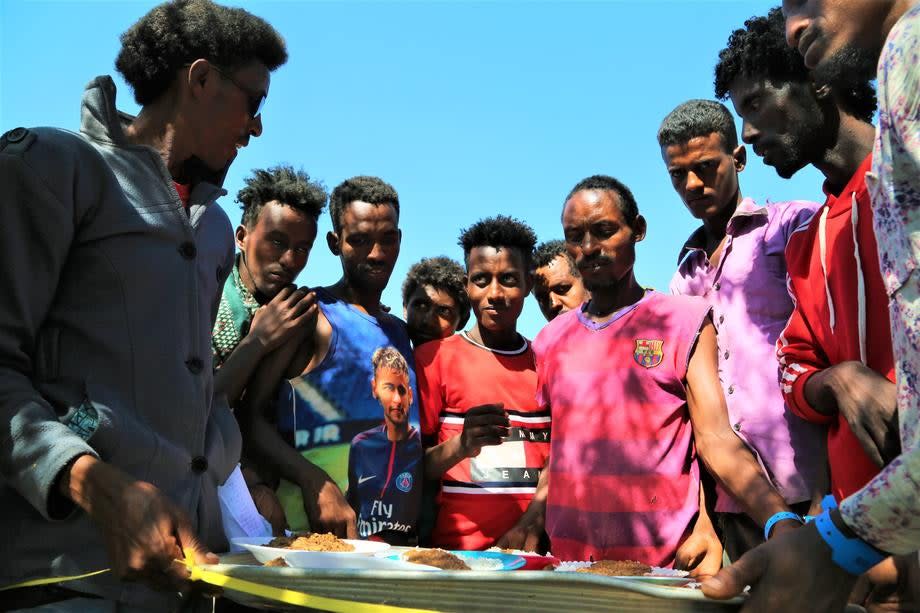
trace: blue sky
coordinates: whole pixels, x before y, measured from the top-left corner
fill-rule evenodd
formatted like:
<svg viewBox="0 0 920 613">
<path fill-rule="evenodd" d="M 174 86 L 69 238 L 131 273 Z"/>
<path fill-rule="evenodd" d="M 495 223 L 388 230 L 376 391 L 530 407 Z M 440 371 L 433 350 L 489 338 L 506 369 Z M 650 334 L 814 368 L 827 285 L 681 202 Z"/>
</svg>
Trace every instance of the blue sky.
<svg viewBox="0 0 920 613">
<path fill-rule="evenodd" d="M 529 222 L 541 239 L 561 238 L 561 199 L 578 180 L 595 173 L 612 174 L 630 186 L 649 225 L 649 236 L 638 248 L 637 278 L 646 285 L 666 290 L 679 247 L 696 225 L 672 189 L 654 136 L 661 119 L 675 106 L 688 98 L 711 98 L 713 65 L 730 32 L 753 14 L 765 14 L 778 0 L 671 1 L 635 0 L 628 2 L 233 2 L 269 20 L 287 40 L 291 60 L 274 74 L 263 118 L 265 133 L 239 154 L 225 184 L 230 194 L 221 201 L 235 225 L 240 218 L 235 196 L 249 170 L 285 162 L 301 167 L 331 188 L 348 176 L 377 174 L 398 188 L 402 205 L 403 250 L 383 301 L 401 314 L 400 286 L 409 266 L 422 257 L 444 254 L 460 259 L 462 254 L 456 243 L 460 229 L 486 216 L 504 212 Z M 82 87 L 97 74 L 113 74 L 120 34 L 156 2 L 61 2 L 0 0 L 0 130 L 45 124 L 78 130 Z M 749 151 L 749 165 L 742 175 L 742 192 L 759 200 L 822 199 L 820 174 L 810 168 L 789 181 L 781 180 Z M 322 286 L 337 281 L 342 270 L 321 239 L 331 225 L 327 214 L 320 221 L 320 235 L 299 283 Z M 519 328 L 531 339 L 544 323 L 534 300 L 529 298 Z M 128 88 L 117 76 L 119 109 L 138 111 Z"/>
</svg>

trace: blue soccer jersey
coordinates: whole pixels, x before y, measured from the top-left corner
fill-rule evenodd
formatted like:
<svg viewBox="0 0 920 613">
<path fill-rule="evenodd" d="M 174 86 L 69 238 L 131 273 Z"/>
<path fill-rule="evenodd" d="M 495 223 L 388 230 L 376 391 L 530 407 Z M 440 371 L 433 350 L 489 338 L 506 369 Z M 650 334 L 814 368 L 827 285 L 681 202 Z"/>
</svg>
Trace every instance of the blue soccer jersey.
<svg viewBox="0 0 920 613">
<path fill-rule="evenodd" d="M 358 434 L 352 441 L 349 454 L 347 499 L 356 512 L 358 534 L 363 540 L 373 536 L 394 545 L 412 544 L 416 537 L 416 526 L 420 510 L 421 501 L 424 454 L 419 431 L 411 426 L 407 438 L 397 443 L 388 439 L 386 426 L 382 425 Z"/>
</svg>

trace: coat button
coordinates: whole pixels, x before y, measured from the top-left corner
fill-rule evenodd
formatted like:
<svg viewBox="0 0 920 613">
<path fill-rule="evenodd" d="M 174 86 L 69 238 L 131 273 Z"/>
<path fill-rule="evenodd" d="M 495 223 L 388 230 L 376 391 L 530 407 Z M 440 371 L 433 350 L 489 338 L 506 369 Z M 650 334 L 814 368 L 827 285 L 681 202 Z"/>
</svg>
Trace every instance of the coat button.
<svg viewBox="0 0 920 613">
<path fill-rule="evenodd" d="M 179 251 L 183 258 L 190 260 L 195 258 L 197 254 L 197 248 L 193 243 L 189 242 L 184 242 L 179 246 Z"/>
<path fill-rule="evenodd" d="M 191 373 L 196 375 L 201 373 L 203 369 L 203 363 L 201 359 L 197 358 L 189 358 L 185 363 L 188 369 Z"/>
<path fill-rule="evenodd" d="M 22 127 L 18 127 L 8 132 L 6 135 L 7 142 L 12 143 L 16 143 L 22 141 L 28 134 L 28 130 Z"/>
<path fill-rule="evenodd" d="M 715 291 L 719 291 L 721 287 L 721 283 L 720 282 L 716 282 L 713 287 Z"/>
<path fill-rule="evenodd" d="M 734 393 L 734 389 L 735 389 L 733 385 L 730 385 L 727 391 L 730 395 Z"/>
<path fill-rule="evenodd" d="M 740 423 L 735 423 L 733 427 L 735 431 L 741 431 L 742 427 Z"/>
<path fill-rule="evenodd" d="M 207 459 L 203 456 L 197 456 L 192 459 L 191 464 L 191 470 L 197 474 L 201 474 L 207 471 L 209 465 Z"/>
<path fill-rule="evenodd" d="M 730 354 L 728 350 L 726 350 L 723 355 L 724 360 L 725 359 L 728 359 Z"/>
<path fill-rule="evenodd" d="M 725 316 L 724 315 L 720 315 L 719 318 L 719 323 L 723 323 L 725 318 Z"/>
</svg>

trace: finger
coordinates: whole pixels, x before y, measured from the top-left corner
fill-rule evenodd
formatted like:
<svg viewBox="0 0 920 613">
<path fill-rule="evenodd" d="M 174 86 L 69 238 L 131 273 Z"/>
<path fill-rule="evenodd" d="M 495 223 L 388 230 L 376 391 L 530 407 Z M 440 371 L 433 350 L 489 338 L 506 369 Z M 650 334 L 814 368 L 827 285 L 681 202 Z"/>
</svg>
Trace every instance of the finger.
<svg viewBox="0 0 920 613">
<path fill-rule="evenodd" d="M 286 300 L 285 303 L 288 307 L 292 307 L 306 295 L 308 291 L 304 288 L 296 288 L 291 291 L 290 294 Z"/>
<path fill-rule="evenodd" d="M 316 302 L 316 295 L 312 292 L 300 298 L 292 308 L 292 313 L 296 318 L 306 312 L 310 308 L 314 306 Z"/>
<path fill-rule="evenodd" d="M 505 415 L 489 413 L 487 414 L 479 414 L 470 416 L 468 415 L 465 419 L 465 423 L 472 427 L 485 426 L 491 425 L 505 427 L 509 427 L 509 420 Z"/>
<path fill-rule="evenodd" d="M 193 531 L 189 522 L 183 517 L 178 519 L 177 534 L 179 547 L 183 553 L 191 553 L 196 564 L 215 564 L 219 563 L 219 559 L 217 555 L 209 551 L 207 547 L 203 545 L 197 536 Z"/>
<path fill-rule="evenodd" d="M 504 407 L 504 403 L 494 403 L 490 404 L 479 405 L 471 408 L 467 411 L 467 414 L 487 414 L 491 413 L 505 415 Z"/>
<path fill-rule="evenodd" d="M 357 539 L 358 537 L 356 527 L 356 523 L 354 519 L 350 519 L 346 525 L 346 538 L 351 539 Z"/>
<path fill-rule="evenodd" d="M 283 287 L 279 292 L 272 300 L 271 302 L 282 302 L 286 301 L 296 288 L 294 285 L 290 284 Z"/>
<path fill-rule="evenodd" d="M 532 531 L 529 531 L 526 536 L 522 549 L 523 550 L 529 552 L 538 552 L 540 543 L 540 534 Z"/>
<path fill-rule="evenodd" d="M 760 579 L 766 568 L 766 558 L 763 545 L 748 552 L 732 565 L 722 569 L 718 574 L 704 582 L 702 586 L 703 593 L 708 597 L 716 599 L 727 599 L 741 594 L 747 585 L 755 585 Z"/>
</svg>

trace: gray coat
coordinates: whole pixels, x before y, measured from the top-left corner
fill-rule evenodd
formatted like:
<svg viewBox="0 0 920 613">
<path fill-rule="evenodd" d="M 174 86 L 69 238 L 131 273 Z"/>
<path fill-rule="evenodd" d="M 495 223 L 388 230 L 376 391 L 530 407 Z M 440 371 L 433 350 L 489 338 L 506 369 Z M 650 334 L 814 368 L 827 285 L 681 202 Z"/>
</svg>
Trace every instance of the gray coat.
<svg viewBox="0 0 920 613">
<path fill-rule="evenodd" d="M 85 514 L 51 490 L 61 469 L 79 454 L 94 454 L 137 478 L 155 484 L 190 515 L 195 530 L 214 552 L 226 548 L 215 488 L 228 477 L 240 456 L 240 432 L 224 400 L 214 400 L 209 336 L 221 290 L 233 264 L 233 235 L 228 216 L 214 201 L 227 192 L 207 182 L 195 185 L 187 216 L 160 155 L 152 148 L 127 143 L 121 125 L 131 119 L 116 112 L 114 82 L 101 76 L 88 85 L 83 98 L 81 135 L 53 128 L 16 129 L 0 138 L 0 220 L 0 510 L 0 586 L 30 578 L 84 573 L 110 566 L 99 531 Z M 106 576 L 67 585 L 133 605 L 169 610 L 176 598 Z"/>
</svg>

